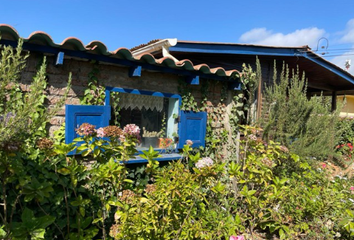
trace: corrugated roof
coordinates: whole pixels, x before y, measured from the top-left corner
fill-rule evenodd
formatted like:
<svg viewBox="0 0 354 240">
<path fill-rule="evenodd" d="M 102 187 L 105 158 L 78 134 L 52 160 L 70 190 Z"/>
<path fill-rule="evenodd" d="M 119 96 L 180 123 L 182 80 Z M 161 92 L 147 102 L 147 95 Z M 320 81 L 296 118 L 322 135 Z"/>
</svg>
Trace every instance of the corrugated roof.
<svg viewBox="0 0 354 240">
<path fill-rule="evenodd" d="M 330 65 L 331 65 L 336 68 L 340 71 L 349 76 L 354 77 L 354 76 L 347 71 L 337 65 L 332 63 L 316 53 L 316 51 L 312 51 L 312 50 L 308 45 L 298 46 L 280 46 L 262 45 L 250 44 L 230 43 L 211 42 L 197 41 L 178 40 L 178 43 L 184 43 L 197 44 L 204 45 L 202 44 L 215 45 L 237 46 L 252 47 L 268 48 L 273 49 L 296 49 L 302 52 L 305 52 L 309 54 L 314 56 L 314 58 L 318 59 L 321 61 L 325 62 Z"/>
<path fill-rule="evenodd" d="M 286 46 L 275 46 L 265 45 L 247 44 L 235 43 L 215 42 L 198 41 L 178 40 L 178 43 L 182 43 L 201 44 L 221 45 L 236 46 L 246 46 L 253 47 L 251 46 L 258 47 L 284 49 L 294 49 L 311 50 L 311 49 L 308 45 L 298 46 L 292 46 L 294 47 Z M 163 39 L 154 39 L 156 40 L 152 40 L 147 43 L 143 44 L 141 44 L 130 49 L 131 52 L 135 51 L 142 48 L 146 47 L 155 43 L 162 40 Z"/>
<path fill-rule="evenodd" d="M 178 43 L 183 43 L 202 44 L 207 44 L 218 45 L 222 45 L 246 46 L 251 46 L 269 48 L 274 48 L 291 49 L 311 49 L 308 45 L 298 46 L 281 46 L 263 45 L 250 44 L 242 43 L 233 43 L 215 42 L 197 41 L 179 40 L 178 39 Z"/>
<path fill-rule="evenodd" d="M 221 77 L 235 77 L 240 73 L 236 70 L 226 70 L 220 67 L 211 68 L 206 64 L 201 64 L 195 65 L 188 59 L 178 61 L 174 61 L 171 57 L 156 58 L 151 54 L 147 53 L 134 57 L 131 50 L 124 48 L 119 48 L 113 51 L 109 51 L 103 42 L 97 41 L 93 41 L 86 45 L 79 39 L 74 37 L 69 37 L 65 39 L 59 44 L 55 43 L 48 33 L 40 31 L 34 31 L 28 38 L 24 38 L 24 42 L 39 45 L 63 49 L 78 51 L 107 56 L 113 58 L 117 58 L 137 62 L 147 63 L 152 65 L 163 66 L 176 69 L 191 71 L 214 75 Z M 0 24 L 1 39 L 8 40 L 17 41 L 21 37 L 16 30 L 12 26 L 5 24 Z M 154 40 L 146 44 L 142 44 L 136 48 L 140 48 L 158 41 L 160 40 Z"/>
</svg>

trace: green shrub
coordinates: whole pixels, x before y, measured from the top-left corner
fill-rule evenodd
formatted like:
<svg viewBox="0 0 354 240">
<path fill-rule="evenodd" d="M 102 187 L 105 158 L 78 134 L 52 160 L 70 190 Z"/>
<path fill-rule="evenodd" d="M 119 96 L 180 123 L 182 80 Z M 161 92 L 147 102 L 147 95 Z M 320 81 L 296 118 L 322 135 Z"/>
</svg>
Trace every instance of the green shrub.
<svg viewBox="0 0 354 240">
<path fill-rule="evenodd" d="M 8 48 L 4 48 L 6 59 L 14 59 L 7 63 L 17 69 L 11 69 L 13 78 L 4 80 L 2 97 L 0 129 L 2 133 L 0 153 L 0 238 L 8 239 L 107 239 L 111 237 L 117 239 L 227 239 L 236 235 L 253 238 L 257 235 L 266 238 L 295 239 L 350 239 L 353 235 L 354 181 L 340 176 L 329 178 L 326 164 L 311 166 L 306 158 L 300 157 L 291 150 L 304 145 L 304 155 L 323 156 L 317 152 L 311 152 L 308 140 L 299 140 L 304 134 L 315 133 L 316 122 L 325 119 L 320 113 L 327 107 L 318 103 L 319 99 L 311 100 L 311 113 L 315 120 L 303 130 L 290 126 L 290 120 L 266 129 L 276 139 L 280 139 L 282 143 L 261 140 L 261 129 L 249 126 L 240 126 L 244 138 L 240 142 L 240 156 L 227 159 L 212 159 L 185 145 L 181 159 L 161 168 L 156 158 L 160 155 L 151 148 L 140 155 L 148 161 L 147 165 L 129 173 L 126 162 L 137 153 L 136 146 L 139 140 L 139 129 L 134 125 L 127 125 L 124 129 L 114 126 L 98 129 L 88 124 L 81 125 L 76 131 L 82 137 L 75 139 L 75 144 L 63 144 L 62 134 L 55 134 L 53 140 L 46 138 L 44 125 L 49 115 L 42 106 L 45 97 L 42 92 L 45 87 L 45 65 L 40 68 L 31 92 L 23 93 L 17 87 L 9 88 L 8 84 L 15 86 L 23 61 Z M 19 108 L 4 101 L 8 97 L 14 97 L 14 103 L 19 103 Z M 24 99 L 31 99 L 35 107 L 30 111 Z M 302 114 L 292 116 L 307 115 L 309 109 L 303 109 Z M 299 81 L 295 87 L 299 90 L 304 88 Z M 13 130 L 6 129 L 9 123 L 14 125 Z M 76 151 L 78 155 L 68 156 L 70 151 Z M 274 127 L 288 131 L 274 132 Z M 310 122 L 304 118 L 297 123 Z M 279 124 L 281 118 L 272 118 Z M 139 174 L 142 179 L 134 179 Z M 320 139 L 315 144 L 323 143 Z M 293 135 L 299 131 L 301 135 Z M 305 99 L 301 98 L 305 106 Z"/>
<path fill-rule="evenodd" d="M 314 157 L 318 159 L 325 159 L 335 154 L 335 146 L 338 135 L 335 129 L 339 116 L 340 109 L 332 113 L 331 108 L 330 99 L 323 96 L 315 96 L 311 97 L 307 91 L 307 83 L 305 79 L 305 74 L 300 75 L 298 71 L 291 71 L 284 65 L 281 73 L 278 77 L 275 67 L 272 85 L 267 87 L 265 95 L 266 101 L 263 116 L 267 116 L 262 124 L 265 138 L 277 141 L 286 146 L 295 153 L 303 157 Z"/>
</svg>

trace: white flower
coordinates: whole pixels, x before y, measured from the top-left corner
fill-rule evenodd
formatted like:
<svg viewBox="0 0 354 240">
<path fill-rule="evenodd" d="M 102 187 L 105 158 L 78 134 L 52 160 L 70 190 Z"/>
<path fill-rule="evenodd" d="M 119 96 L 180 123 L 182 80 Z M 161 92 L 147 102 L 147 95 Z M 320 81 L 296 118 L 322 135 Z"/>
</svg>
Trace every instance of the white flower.
<svg viewBox="0 0 354 240">
<path fill-rule="evenodd" d="M 105 134 L 103 128 L 102 127 L 98 129 L 97 128 L 96 134 L 97 132 L 97 137 L 100 137 L 101 138 L 105 136 Z"/>
<path fill-rule="evenodd" d="M 196 165 L 195 163 L 196 168 L 200 169 L 206 167 L 212 166 L 214 163 L 212 159 L 208 157 L 204 157 L 206 158 L 203 158 L 197 161 Z"/>
</svg>

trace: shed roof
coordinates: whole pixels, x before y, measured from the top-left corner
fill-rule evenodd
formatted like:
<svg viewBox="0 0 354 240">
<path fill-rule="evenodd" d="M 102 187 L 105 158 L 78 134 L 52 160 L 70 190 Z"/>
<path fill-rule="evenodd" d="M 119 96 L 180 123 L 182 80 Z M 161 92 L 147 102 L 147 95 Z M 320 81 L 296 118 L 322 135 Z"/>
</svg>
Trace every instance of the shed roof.
<svg viewBox="0 0 354 240">
<path fill-rule="evenodd" d="M 273 65 L 274 60 L 286 63 L 292 68 L 299 67 L 300 72 L 304 71 L 308 80 L 311 91 L 336 91 L 340 94 L 354 94 L 354 76 L 345 70 L 321 57 L 313 51 L 307 45 L 295 47 L 269 46 L 246 44 L 206 42 L 187 41 L 177 40 L 175 45 L 168 47 L 168 51 L 176 60 L 187 58 L 195 64 L 206 63 L 209 67 L 220 66 L 226 70 L 233 69 L 241 70 L 243 63 L 255 63 L 256 55 L 263 62 L 268 62 Z M 145 49 L 149 49 L 149 44 L 139 46 L 132 51 L 133 55 L 137 52 L 142 55 Z M 160 57 L 162 53 L 155 50 L 150 52 L 156 57 Z"/>
</svg>

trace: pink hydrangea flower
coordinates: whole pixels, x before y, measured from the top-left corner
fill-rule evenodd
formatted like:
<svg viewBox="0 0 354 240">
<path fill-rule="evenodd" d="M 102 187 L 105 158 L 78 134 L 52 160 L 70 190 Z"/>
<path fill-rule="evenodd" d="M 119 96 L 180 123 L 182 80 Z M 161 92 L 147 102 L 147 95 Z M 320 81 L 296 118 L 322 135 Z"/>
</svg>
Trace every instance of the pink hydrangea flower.
<svg viewBox="0 0 354 240">
<path fill-rule="evenodd" d="M 123 131 L 123 135 L 119 137 L 121 141 L 124 141 L 127 136 L 129 137 L 133 137 L 137 139 L 140 143 L 141 136 L 140 138 L 140 130 L 139 126 L 138 126 L 134 124 L 128 124 L 124 127 Z"/>
<path fill-rule="evenodd" d="M 97 129 L 96 133 L 98 138 L 99 136 L 101 138 L 105 136 L 104 130 L 101 126 L 101 128 Z"/>
<path fill-rule="evenodd" d="M 229 240 L 245 240 L 245 238 L 241 235 L 237 235 L 239 236 L 230 236 Z"/>
<path fill-rule="evenodd" d="M 134 124 L 128 124 L 124 127 L 123 132 L 129 135 L 136 136 L 138 136 L 140 134 L 140 130 L 139 126 L 138 126 Z"/>
<path fill-rule="evenodd" d="M 76 133 L 81 136 L 89 136 L 94 134 L 95 132 L 95 126 L 91 124 L 87 123 L 85 123 L 81 124 L 76 130 Z"/>
</svg>

